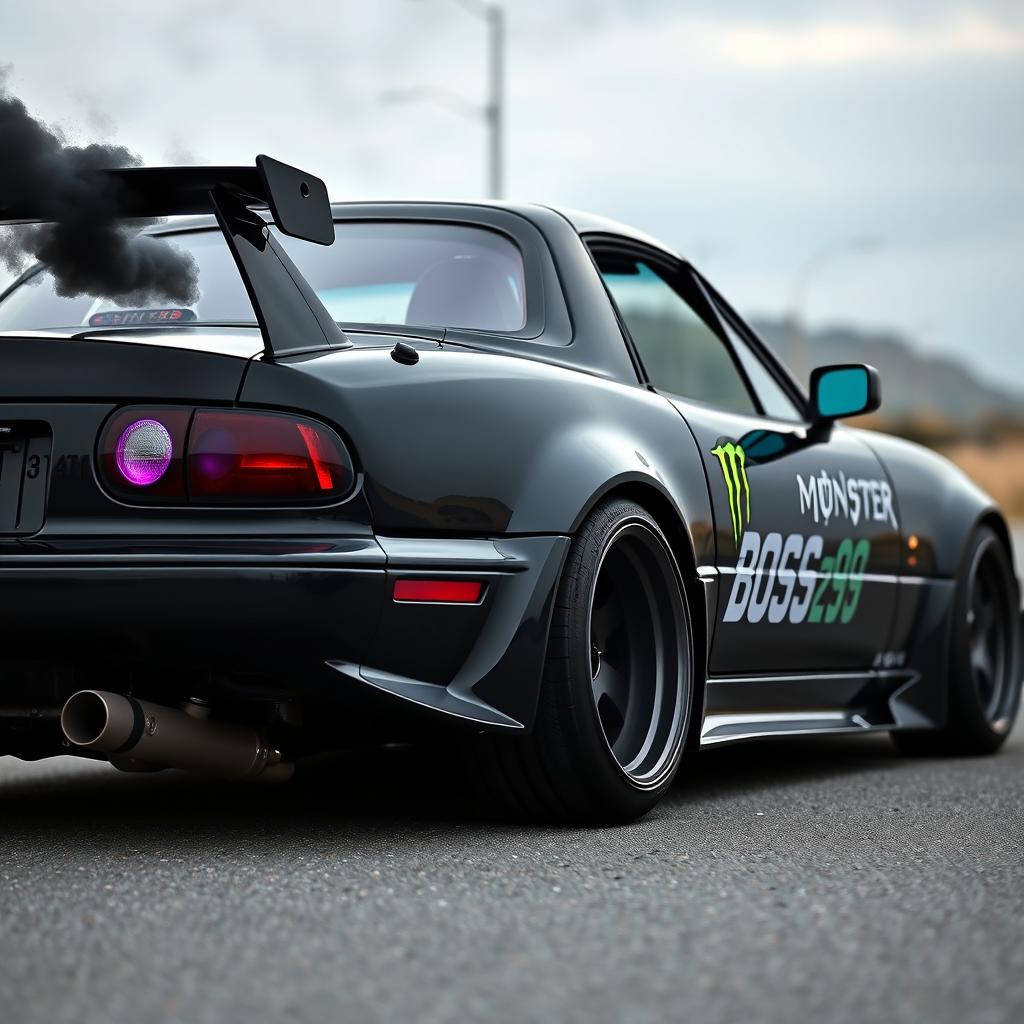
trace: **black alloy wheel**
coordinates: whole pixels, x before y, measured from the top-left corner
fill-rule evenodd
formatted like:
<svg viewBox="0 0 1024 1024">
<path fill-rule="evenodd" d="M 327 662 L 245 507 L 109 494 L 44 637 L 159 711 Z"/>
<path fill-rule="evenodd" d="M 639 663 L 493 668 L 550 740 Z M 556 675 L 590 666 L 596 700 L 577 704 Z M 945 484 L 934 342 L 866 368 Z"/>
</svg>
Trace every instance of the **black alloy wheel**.
<svg viewBox="0 0 1024 1024">
<path fill-rule="evenodd" d="M 952 614 L 947 720 L 941 730 L 893 732 L 894 743 L 906 753 L 932 755 L 972 755 L 992 753 L 1001 746 L 1009 734 L 1019 708 L 1022 676 L 1020 594 L 1010 554 L 1003 540 L 988 526 L 978 527 L 967 545 L 958 579 Z"/>
<path fill-rule="evenodd" d="M 536 722 L 530 736 L 479 736 L 472 748 L 488 811 L 496 798 L 505 811 L 530 820 L 612 823 L 632 820 L 650 810 L 667 790 L 679 766 L 693 701 L 695 669 L 689 601 L 673 550 L 652 515 L 634 502 L 617 499 L 600 504 L 589 514 L 573 539 L 563 570 L 549 633 L 546 663 Z"/>
<path fill-rule="evenodd" d="M 1002 733 L 1008 732 L 1011 721 L 1014 690 L 1021 680 L 1013 678 L 1015 669 L 1020 670 L 1014 659 L 1015 644 L 1013 634 L 1020 628 L 1019 617 L 1014 600 L 1014 591 L 1007 578 L 1005 559 L 998 544 L 990 543 L 982 546 L 976 553 L 969 578 L 966 617 L 970 663 L 978 701 L 988 722 L 995 731 Z"/>
<path fill-rule="evenodd" d="M 680 734 L 691 667 L 688 663 L 688 652 L 675 643 L 686 627 L 682 602 L 676 598 L 675 566 L 662 536 L 642 520 L 623 523 L 607 540 L 598 570 L 590 607 L 591 687 L 599 722 L 609 749 L 622 771 L 638 786 L 658 785 L 666 767 L 672 764 Z"/>
</svg>

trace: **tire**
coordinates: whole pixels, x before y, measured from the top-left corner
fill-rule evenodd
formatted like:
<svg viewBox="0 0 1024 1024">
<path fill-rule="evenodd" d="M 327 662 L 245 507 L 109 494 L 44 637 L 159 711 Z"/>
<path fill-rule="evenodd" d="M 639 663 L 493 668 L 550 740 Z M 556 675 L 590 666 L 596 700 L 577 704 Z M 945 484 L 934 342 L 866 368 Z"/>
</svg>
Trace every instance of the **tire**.
<svg viewBox="0 0 1024 1024">
<path fill-rule="evenodd" d="M 653 518 L 639 504 L 613 499 L 594 508 L 574 538 L 561 577 L 552 618 L 535 726 L 529 735 L 516 737 L 488 735 L 473 736 L 472 754 L 485 811 L 533 821 L 609 824 L 630 821 L 650 811 L 669 787 L 679 766 L 692 703 L 694 664 L 690 610 L 679 570 L 669 545 Z"/>
<path fill-rule="evenodd" d="M 892 737 L 897 747 L 908 754 L 935 756 L 992 754 L 1004 743 L 1011 730 L 1020 703 L 1022 670 L 1020 602 L 1019 589 L 1009 553 L 991 527 L 978 527 L 968 544 L 957 580 L 952 621 L 947 722 L 941 730 L 893 732 Z"/>
</svg>

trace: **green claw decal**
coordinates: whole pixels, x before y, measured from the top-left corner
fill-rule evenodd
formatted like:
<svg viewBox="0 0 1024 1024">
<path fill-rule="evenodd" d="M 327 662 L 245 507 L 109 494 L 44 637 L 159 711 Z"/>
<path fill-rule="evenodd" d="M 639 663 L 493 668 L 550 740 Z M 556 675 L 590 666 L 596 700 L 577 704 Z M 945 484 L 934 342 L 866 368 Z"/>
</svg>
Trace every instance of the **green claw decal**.
<svg viewBox="0 0 1024 1024">
<path fill-rule="evenodd" d="M 717 457 L 720 463 L 727 488 L 734 538 L 737 545 L 745 525 L 750 522 L 751 506 L 750 489 L 745 467 L 746 455 L 742 446 L 730 441 L 711 449 L 711 454 Z"/>
</svg>

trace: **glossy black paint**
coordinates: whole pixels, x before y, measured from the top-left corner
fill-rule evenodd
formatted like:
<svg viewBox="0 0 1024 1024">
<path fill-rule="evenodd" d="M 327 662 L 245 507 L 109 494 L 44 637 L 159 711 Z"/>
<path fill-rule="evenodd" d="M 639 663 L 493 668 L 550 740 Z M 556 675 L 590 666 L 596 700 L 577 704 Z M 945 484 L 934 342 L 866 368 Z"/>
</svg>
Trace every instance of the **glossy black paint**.
<svg viewBox="0 0 1024 1024">
<path fill-rule="evenodd" d="M 335 206 L 335 219 L 430 219 L 483 225 L 511 236 L 523 252 L 527 270 L 527 324 L 516 334 L 346 325 L 347 349 L 314 339 L 309 351 L 264 353 L 265 336 L 250 327 L 148 328 L 0 338 L 0 424 L 45 423 L 52 435 L 46 520 L 32 535 L 0 534 L 0 623 L 8 640 L 0 654 L 0 706 L 52 706 L 102 673 L 106 686 L 166 700 L 195 695 L 269 705 L 293 697 L 315 710 L 347 705 L 350 731 L 465 723 L 469 728 L 529 729 L 533 720 L 553 596 L 570 538 L 591 507 L 611 493 L 628 495 L 651 510 L 674 547 L 698 621 L 697 648 L 710 680 L 693 717 L 692 744 L 766 732 L 936 725 L 945 715 L 945 663 L 953 578 L 970 528 L 985 519 L 1006 530 L 992 501 L 936 455 L 882 435 L 816 424 L 786 371 L 774 371 L 806 415 L 800 423 L 737 415 L 657 393 L 647 384 L 580 230 L 564 215 L 544 208 L 449 204 Z M 350 499 L 326 509 L 178 508 L 133 505 L 106 494 L 94 472 L 96 438 L 113 409 L 150 402 L 299 412 L 332 425 L 353 453 L 359 484 Z M 894 497 L 896 523 L 875 519 L 852 532 L 872 545 L 857 617 L 843 625 L 724 621 L 739 548 L 716 446 L 726 439 L 756 446 L 768 434 L 779 442 L 747 468 L 753 503 L 746 527 L 761 533 L 817 532 L 828 555 L 850 534 L 849 522 L 807 524 L 796 479 L 824 472 L 886 483 Z M 390 599 L 394 578 L 427 574 L 486 582 L 484 602 L 472 607 L 398 605 Z M 59 752 L 51 718 L 26 725 L 22 714 L 6 748 L 30 756 Z M 649 247 L 651 242 L 600 222 L 602 244 Z M 280 311 L 271 286 L 248 271 L 261 303 Z M 776 718 L 751 724 L 736 718 L 768 710 Z"/>
</svg>

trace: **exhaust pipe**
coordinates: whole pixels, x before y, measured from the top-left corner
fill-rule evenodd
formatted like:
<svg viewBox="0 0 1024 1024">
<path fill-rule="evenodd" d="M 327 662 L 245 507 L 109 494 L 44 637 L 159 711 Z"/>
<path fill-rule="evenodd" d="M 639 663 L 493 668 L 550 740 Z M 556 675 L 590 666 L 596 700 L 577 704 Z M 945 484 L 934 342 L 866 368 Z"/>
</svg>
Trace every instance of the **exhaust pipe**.
<svg viewBox="0 0 1024 1024">
<path fill-rule="evenodd" d="M 108 754 L 115 764 L 129 759 L 153 766 L 184 769 L 229 779 L 251 778 L 273 768 L 273 775 L 291 774 L 292 765 L 282 765 L 280 752 L 266 746 L 256 731 L 247 726 L 208 720 L 202 716 L 202 708 L 196 707 L 194 712 L 159 705 L 109 692 L 84 689 L 72 695 L 64 705 L 61 715 L 61 728 L 68 741 L 75 746 Z"/>
</svg>

